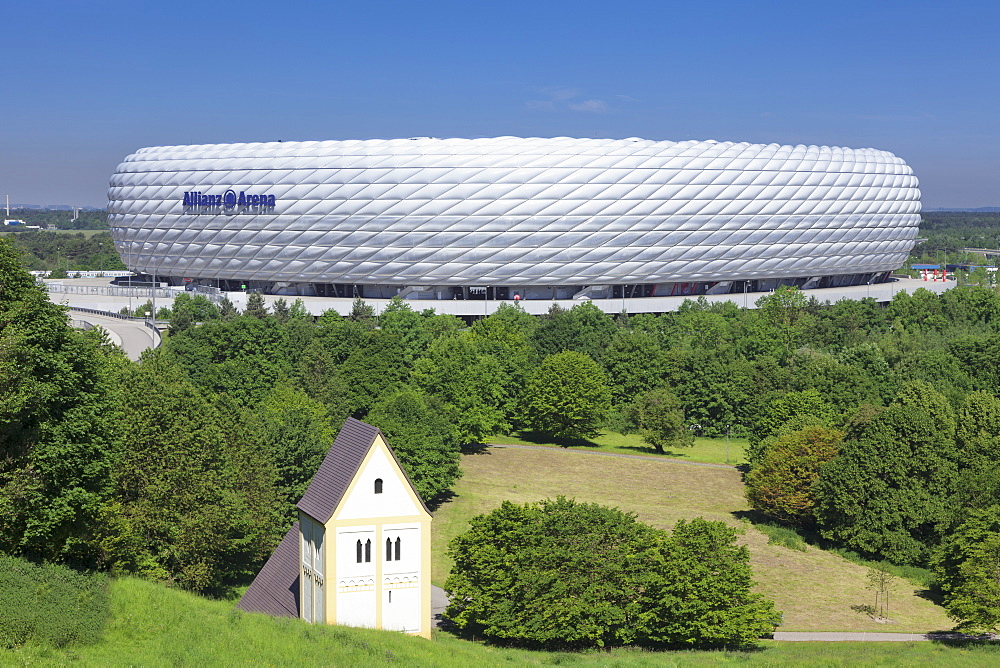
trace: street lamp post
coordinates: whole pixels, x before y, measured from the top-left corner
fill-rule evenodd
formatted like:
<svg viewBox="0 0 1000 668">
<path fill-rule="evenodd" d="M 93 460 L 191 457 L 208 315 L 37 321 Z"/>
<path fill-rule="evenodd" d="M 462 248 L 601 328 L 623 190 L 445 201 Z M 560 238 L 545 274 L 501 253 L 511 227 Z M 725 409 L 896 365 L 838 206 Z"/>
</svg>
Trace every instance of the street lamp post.
<svg viewBox="0 0 1000 668">
<path fill-rule="evenodd" d="M 150 264 L 152 267 L 151 284 L 151 321 L 154 328 L 156 327 L 156 292 L 158 284 L 157 283 L 157 271 L 155 259 L 153 253 L 155 253 L 155 242 L 152 246 L 153 251 L 150 255 Z M 145 249 L 145 241 L 143 246 Z"/>
<path fill-rule="evenodd" d="M 130 274 L 127 281 L 129 301 L 129 315 L 134 317 L 134 312 L 132 309 L 132 291 L 134 288 L 134 280 L 133 282 L 134 273 L 132 270 L 132 242 L 129 238 L 125 240 L 126 246 L 127 265 L 126 268 Z M 124 237 L 124 231 L 120 232 Z M 118 228 L 124 230 L 128 228 Z"/>
</svg>

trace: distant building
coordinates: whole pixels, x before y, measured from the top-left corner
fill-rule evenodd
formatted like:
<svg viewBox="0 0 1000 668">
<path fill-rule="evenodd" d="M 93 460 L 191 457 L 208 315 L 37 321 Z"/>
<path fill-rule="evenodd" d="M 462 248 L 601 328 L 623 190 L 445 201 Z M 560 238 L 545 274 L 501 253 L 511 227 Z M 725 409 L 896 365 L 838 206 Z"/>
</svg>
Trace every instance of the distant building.
<svg viewBox="0 0 1000 668">
<path fill-rule="evenodd" d="M 303 619 L 310 622 L 395 630 L 429 638 L 431 630 L 430 549 L 430 514 L 379 429 L 349 417 L 298 505 L 299 517 L 237 605 L 242 610 Z"/>
<path fill-rule="evenodd" d="M 423 139 L 285 142 L 150 147 L 138 150 L 119 165 L 110 182 L 108 220 L 118 252 L 128 269 L 178 285 L 185 279 L 226 290 L 255 289 L 274 294 L 438 300 L 494 300 L 611 299 L 765 292 L 787 284 L 807 289 L 870 285 L 887 281 L 913 248 L 920 221 L 920 190 L 910 167 L 896 155 L 876 149 L 722 142 L 552 138 Z"/>
</svg>

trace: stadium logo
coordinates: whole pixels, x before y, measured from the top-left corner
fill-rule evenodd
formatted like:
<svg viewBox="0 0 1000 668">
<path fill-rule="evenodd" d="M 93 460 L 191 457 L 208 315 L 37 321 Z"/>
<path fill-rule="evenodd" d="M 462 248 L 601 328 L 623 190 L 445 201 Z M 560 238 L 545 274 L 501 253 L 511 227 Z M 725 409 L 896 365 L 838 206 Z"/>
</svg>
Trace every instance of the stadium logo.
<svg viewBox="0 0 1000 668">
<path fill-rule="evenodd" d="M 183 193 L 183 205 L 185 212 L 190 214 L 233 213 L 251 212 L 258 213 L 275 208 L 276 196 L 268 194 L 248 194 L 244 191 L 239 192 L 229 189 L 223 194 L 209 194 L 198 191 L 188 191 Z"/>
</svg>

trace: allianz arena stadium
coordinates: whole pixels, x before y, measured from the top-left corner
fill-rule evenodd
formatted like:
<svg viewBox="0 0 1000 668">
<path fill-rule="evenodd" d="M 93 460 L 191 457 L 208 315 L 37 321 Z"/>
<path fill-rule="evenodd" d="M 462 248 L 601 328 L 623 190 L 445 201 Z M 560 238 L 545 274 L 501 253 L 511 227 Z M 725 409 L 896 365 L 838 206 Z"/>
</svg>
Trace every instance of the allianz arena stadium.
<svg viewBox="0 0 1000 668">
<path fill-rule="evenodd" d="M 175 284 L 192 283 L 226 290 L 253 289 L 279 294 L 385 298 L 395 295 L 421 299 L 522 299 L 645 297 L 770 290 L 782 284 L 816 288 L 871 284 L 885 280 L 904 263 L 917 237 L 920 206 L 917 180 L 903 160 L 883 150 L 722 142 L 498 137 L 486 139 L 415 139 L 217 144 L 142 148 L 119 165 L 109 184 L 109 221 L 117 249 L 129 270 Z"/>
</svg>

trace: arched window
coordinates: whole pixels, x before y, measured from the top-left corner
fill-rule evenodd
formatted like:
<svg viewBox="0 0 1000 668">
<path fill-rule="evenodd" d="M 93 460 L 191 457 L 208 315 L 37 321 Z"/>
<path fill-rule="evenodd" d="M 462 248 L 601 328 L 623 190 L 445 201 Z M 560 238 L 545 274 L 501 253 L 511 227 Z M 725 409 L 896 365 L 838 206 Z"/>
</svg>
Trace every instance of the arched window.
<svg viewBox="0 0 1000 668">
<path fill-rule="evenodd" d="M 385 552 L 386 556 L 386 561 L 392 561 L 392 543 L 391 538 L 386 538 L 386 550 Z"/>
<path fill-rule="evenodd" d="M 383 479 L 379 478 L 374 481 L 374 494 L 381 494 L 383 491 Z"/>
<path fill-rule="evenodd" d="M 356 557 L 357 563 L 362 563 L 363 558 L 362 545 L 361 541 L 357 539 L 356 548 Z"/>
<path fill-rule="evenodd" d="M 401 538 L 397 537 L 395 541 L 395 560 L 400 560 L 401 548 Z"/>
<path fill-rule="evenodd" d="M 372 544 L 370 539 L 368 539 L 365 544 L 364 559 L 366 563 L 371 561 L 371 546 Z"/>
</svg>

